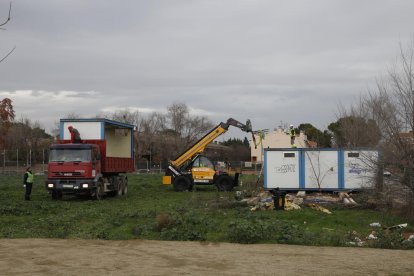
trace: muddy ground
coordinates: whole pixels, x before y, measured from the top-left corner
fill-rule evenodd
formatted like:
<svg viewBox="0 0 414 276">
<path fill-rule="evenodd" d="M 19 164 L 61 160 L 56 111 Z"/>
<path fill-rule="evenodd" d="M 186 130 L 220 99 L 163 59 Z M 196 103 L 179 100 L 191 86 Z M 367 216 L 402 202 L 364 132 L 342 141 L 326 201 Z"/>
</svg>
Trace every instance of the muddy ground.
<svg viewBox="0 0 414 276">
<path fill-rule="evenodd" d="M 138 240 L 124 241 L 34 239 L 0 239 L 0 275 L 299 275 L 404 275 L 414 275 L 414 251 L 388 250 L 361 248 L 308 247 L 302 246 L 265 244 L 257 245 L 247 245 L 220 243 L 147 241 Z"/>
</svg>

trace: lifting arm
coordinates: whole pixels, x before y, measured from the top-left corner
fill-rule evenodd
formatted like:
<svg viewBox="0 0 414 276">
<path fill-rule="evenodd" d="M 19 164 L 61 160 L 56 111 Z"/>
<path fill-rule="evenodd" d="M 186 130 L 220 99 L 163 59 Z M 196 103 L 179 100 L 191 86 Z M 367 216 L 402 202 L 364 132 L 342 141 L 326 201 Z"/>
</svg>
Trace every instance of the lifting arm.
<svg viewBox="0 0 414 276">
<path fill-rule="evenodd" d="M 188 148 L 181 154 L 175 159 L 169 162 L 176 168 L 180 168 L 186 161 L 190 160 L 198 154 L 202 153 L 205 150 L 206 146 L 219 136 L 226 132 L 230 126 L 238 127 L 243 131 L 252 133 L 253 140 L 256 146 L 254 134 L 252 132 L 252 126 L 250 120 L 247 120 L 246 124 L 243 124 L 233 118 L 229 118 L 226 123 L 221 123 L 214 128 L 204 136 Z"/>
</svg>

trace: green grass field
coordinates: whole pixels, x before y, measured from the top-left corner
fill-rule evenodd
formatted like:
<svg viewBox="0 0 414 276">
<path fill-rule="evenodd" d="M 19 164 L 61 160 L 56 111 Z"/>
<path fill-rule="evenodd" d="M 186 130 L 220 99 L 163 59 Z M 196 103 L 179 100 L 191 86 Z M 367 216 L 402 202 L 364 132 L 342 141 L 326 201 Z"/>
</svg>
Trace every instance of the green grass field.
<svg viewBox="0 0 414 276">
<path fill-rule="evenodd" d="M 365 237 L 371 232 L 370 223 L 377 222 L 388 226 L 408 222 L 398 217 L 367 209 L 347 209 L 339 207 L 332 207 L 333 214 L 329 215 L 307 208 L 296 211 L 261 211 L 251 212 L 250 207 L 245 206 L 234 200 L 234 192 L 217 192 L 214 186 L 199 186 L 192 192 L 176 193 L 171 187 L 161 185 L 161 175 L 145 174 L 130 174 L 129 179 L 129 188 L 127 197 L 109 197 L 100 201 L 70 196 L 65 196 L 62 200 L 54 201 L 44 188 L 44 177 L 36 176 L 31 201 L 23 201 L 24 189 L 22 185 L 22 176 L 0 176 L 0 238 L 67 238 L 124 240 L 129 239 L 188 240 L 219 242 L 264 243 L 275 243 L 344 246 L 356 236 Z M 392 248 L 401 248 L 398 239 L 399 235 L 388 235 L 379 242 L 371 242 L 368 246 Z"/>
</svg>

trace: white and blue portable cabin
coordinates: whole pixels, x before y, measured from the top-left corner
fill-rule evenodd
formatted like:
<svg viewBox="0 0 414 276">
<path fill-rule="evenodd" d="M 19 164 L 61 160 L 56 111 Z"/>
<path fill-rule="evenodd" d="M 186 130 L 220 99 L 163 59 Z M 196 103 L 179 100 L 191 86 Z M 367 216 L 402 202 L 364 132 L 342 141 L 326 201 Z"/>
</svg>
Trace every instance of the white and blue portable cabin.
<svg viewBox="0 0 414 276">
<path fill-rule="evenodd" d="M 106 146 L 108 153 L 112 154 L 117 157 L 124 157 L 133 158 L 134 140 L 134 134 L 135 126 L 130 124 L 115 121 L 103 118 L 93 118 L 89 119 L 60 119 L 60 140 L 70 140 L 70 133 L 67 126 L 75 127 L 79 132 L 82 140 L 106 140 L 107 144 Z"/>
<path fill-rule="evenodd" d="M 269 148 L 264 150 L 264 161 L 263 168 L 265 189 L 273 189 L 278 188 L 283 191 L 342 191 L 357 190 L 373 188 L 374 184 L 374 179 L 377 173 L 378 161 L 379 156 L 378 151 L 367 149 L 346 149 L 324 148 Z"/>
</svg>

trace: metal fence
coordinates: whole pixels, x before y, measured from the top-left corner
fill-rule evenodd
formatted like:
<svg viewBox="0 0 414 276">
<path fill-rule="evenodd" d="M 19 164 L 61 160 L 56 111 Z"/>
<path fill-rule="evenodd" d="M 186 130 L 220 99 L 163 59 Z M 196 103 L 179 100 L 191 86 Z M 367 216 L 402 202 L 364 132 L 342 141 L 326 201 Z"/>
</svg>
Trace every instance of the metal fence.
<svg viewBox="0 0 414 276">
<path fill-rule="evenodd" d="M 11 172 L 16 172 L 23 171 L 29 166 L 36 168 L 36 171 L 43 171 L 47 170 L 47 166 L 49 153 L 49 149 L 41 149 L 37 150 L 29 149 L 22 149 L 6 150 L 4 149 L 0 151 L 0 172 L 4 173 Z"/>
<path fill-rule="evenodd" d="M 232 170 L 257 174 L 259 173 L 262 167 L 261 163 L 254 162 L 238 161 L 219 161 L 215 163 L 216 167 L 228 167 Z M 163 173 L 166 168 L 167 168 L 168 164 L 164 162 L 150 162 L 145 160 L 143 161 L 136 161 L 135 168 L 138 173 Z"/>
</svg>

